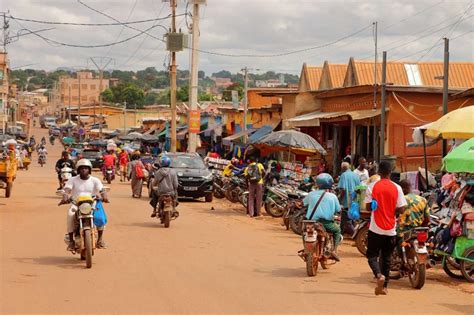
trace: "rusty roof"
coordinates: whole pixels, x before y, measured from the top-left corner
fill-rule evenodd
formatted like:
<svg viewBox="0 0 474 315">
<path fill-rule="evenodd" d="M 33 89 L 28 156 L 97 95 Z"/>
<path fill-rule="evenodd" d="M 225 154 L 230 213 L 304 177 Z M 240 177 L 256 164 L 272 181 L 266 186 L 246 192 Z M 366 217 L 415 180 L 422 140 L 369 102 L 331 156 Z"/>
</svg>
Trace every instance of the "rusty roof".
<svg viewBox="0 0 474 315">
<path fill-rule="evenodd" d="M 421 62 L 399 61 L 391 61 L 387 63 L 387 82 L 399 86 L 426 86 L 441 87 L 443 83 L 442 79 L 435 79 L 443 74 L 443 62 Z M 354 61 L 352 58 L 349 64 L 351 71 L 348 69 L 344 84 L 345 86 L 362 85 L 374 85 L 374 62 L 364 61 Z M 449 69 L 449 88 L 467 88 L 474 87 L 474 63 L 470 62 L 450 62 Z M 378 62 L 377 67 L 377 83 L 381 84 L 382 64 Z M 353 72 L 353 81 L 350 80 L 351 72 Z"/>
</svg>

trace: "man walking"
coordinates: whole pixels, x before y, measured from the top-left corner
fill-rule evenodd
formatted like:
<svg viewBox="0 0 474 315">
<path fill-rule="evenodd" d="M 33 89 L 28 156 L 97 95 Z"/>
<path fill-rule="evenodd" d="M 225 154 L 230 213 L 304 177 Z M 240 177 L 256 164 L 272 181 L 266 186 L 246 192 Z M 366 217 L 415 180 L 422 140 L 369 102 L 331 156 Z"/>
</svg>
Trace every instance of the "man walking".
<svg viewBox="0 0 474 315">
<path fill-rule="evenodd" d="M 339 180 L 338 187 L 340 190 L 339 197 L 342 197 L 342 205 L 343 209 L 341 219 L 341 229 L 342 233 L 347 232 L 345 233 L 351 234 L 355 231 L 351 221 L 348 217 L 348 208 L 350 207 L 352 194 L 357 186 L 360 185 L 360 180 L 359 176 L 352 171 L 348 162 L 343 162 L 341 165 L 341 169 L 342 173 Z"/>
<path fill-rule="evenodd" d="M 364 183 L 368 180 L 369 176 L 369 174 L 367 168 L 367 161 L 364 157 L 360 157 L 358 161 L 359 163 L 358 167 L 353 171 L 357 176 L 359 176 L 361 182 Z"/>
<path fill-rule="evenodd" d="M 381 179 L 368 187 L 365 200 L 367 208 L 372 211 L 367 241 L 367 253 L 368 263 L 378 281 L 375 290 L 375 295 L 386 295 L 389 279 L 391 256 L 395 246 L 396 238 L 396 216 L 404 211 L 407 204 L 401 187 L 390 180 L 390 176 L 392 169 L 392 165 L 388 162 L 382 161 L 379 166 L 379 174 Z"/>
<path fill-rule="evenodd" d="M 249 158 L 250 163 L 245 170 L 244 173 L 249 183 L 248 211 L 248 215 L 251 217 L 262 215 L 260 214 L 262 200 L 265 171 L 264 166 L 260 163 L 256 162 L 254 156 Z"/>
</svg>

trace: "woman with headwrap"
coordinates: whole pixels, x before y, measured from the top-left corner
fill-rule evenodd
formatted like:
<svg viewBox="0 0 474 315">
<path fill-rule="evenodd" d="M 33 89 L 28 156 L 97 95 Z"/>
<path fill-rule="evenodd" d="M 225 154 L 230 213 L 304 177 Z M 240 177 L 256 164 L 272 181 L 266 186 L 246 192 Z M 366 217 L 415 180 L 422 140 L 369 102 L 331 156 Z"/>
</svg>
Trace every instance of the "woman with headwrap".
<svg viewBox="0 0 474 315">
<path fill-rule="evenodd" d="M 128 179 L 131 180 L 132 196 L 134 198 L 139 198 L 141 197 L 144 175 L 144 166 L 140 159 L 140 155 L 139 151 L 135 151 L 131 156 L 131 160 L 128 164 Z"/>
</svg>

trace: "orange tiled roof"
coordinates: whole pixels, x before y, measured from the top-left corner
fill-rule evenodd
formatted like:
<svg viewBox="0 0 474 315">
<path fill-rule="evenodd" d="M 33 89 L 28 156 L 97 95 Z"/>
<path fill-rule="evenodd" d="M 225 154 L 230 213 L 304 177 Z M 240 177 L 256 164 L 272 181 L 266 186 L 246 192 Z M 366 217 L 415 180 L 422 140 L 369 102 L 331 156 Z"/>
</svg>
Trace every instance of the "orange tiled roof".
<svg viewBox="0 0 474 315">
<path fill-rule="evenodd" d="M 299 87 L 301 88 L 302 83 L 306 84 L 305 85 L 307 90 L 316 90 L 318 89 L 322 73 L 322 67 L 311 66 L 307 66 L 305 63 L 303 66 L 302 73 L 300 79 L 300 83 Z M 301 80 L 305 80 L 305 82 L 301 82 Z"/>
<path fill-rule="evenodd" d="M 406 86 L 429 86 L 442 87 L 443 81 L 435 78 L 443 75 L 443 62 L 420 62 L 398 61 L 396 62 L 387 62 L 387 82 L 397 85 Z M 467 88 L 474 87 L 474 63 L 470 62 L 451 62 L 449 69 L 449 88 Z M 365 61 L 354 61 L 353 64 L 354 69 L 355 85 L 372 85 L 374 82 L 374 63 Z M 382 65 L 378 62 L 377 67 L 377 83 L 380 84 L 381 80 Z"/>
<path fill-rule="evenodd" d="M 345 77 L 347 70 L 347 64 L 328 64 L 328 68 L 333 87 L 334 88 L 342 87 L 344 82 Z"/>
</svg>

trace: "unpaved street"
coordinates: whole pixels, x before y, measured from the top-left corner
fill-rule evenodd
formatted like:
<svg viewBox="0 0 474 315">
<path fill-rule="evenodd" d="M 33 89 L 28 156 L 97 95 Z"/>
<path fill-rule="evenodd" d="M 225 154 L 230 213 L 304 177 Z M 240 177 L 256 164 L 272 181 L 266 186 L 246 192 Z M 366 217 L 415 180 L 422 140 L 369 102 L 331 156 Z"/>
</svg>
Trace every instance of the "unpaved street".
<svg viewBox="0 0 474 315">
<path fill-rule="evenodd" d="M 67 252 L 63 239 L 66 227 L 66 206 L 57 207 L 59 197 L 55 196 L 56 182 L 53 163 L 59 158 L 60 146 L 48 147 L 51 152 L 46 167 L 40 168 L 36 161 L 36 154 L 30 171 L 20 171 L 10 199 L 0 198 L 1 275 L 0 310 L 2 314 L 23 313 L 125 313 L 132 314 L 155 313 L 295 313 L 321 314 L 336 313 L 473 314 L 474 300 L 472 285 L 451 280 L 438 268 L 428 271 L 427 283 L 422 290 L 410 289 L 408 279 L 391 282 L 388 296 L 375 296 L 369 268 L 366 261 L 348 241 L 340 249 L 342 262 L 327 270 L 321 270 L 315 278 L 307 278 L 303 261 L 295 254 L 301 247 L 300 238 L 280 227 L 279 221 L 270 218 L 250 219 L 235 209 L 240 207 L 221 201 L 211 203 L 182 201 L 179 208 L 181 215 L 167 230 L 149 217 L 151 209 L 147 197 L 140 200 L 132 199 L 129 185 L 118 181 L 112 183 L 109 195 L 111 202 L 106 208 L 110 222 L 104 236 L 110 248 L 96 251 L 92 269 L 86 269 L 78 257 Z"/>
</svg>

